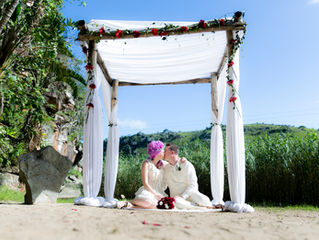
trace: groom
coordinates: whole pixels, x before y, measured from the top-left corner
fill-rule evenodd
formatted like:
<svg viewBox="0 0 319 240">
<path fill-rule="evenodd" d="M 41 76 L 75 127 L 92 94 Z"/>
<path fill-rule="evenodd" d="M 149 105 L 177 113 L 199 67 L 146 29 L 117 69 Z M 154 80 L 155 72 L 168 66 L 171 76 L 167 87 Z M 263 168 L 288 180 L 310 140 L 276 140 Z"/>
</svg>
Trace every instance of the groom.
<svg viewBox="0 0 319 240">
<path fill-rule="evenodd" d="M 179 158 L 179 147 L 176 145 L 167 143 L 165 148 L 164 159 L 169 162 L 164 169 L 164 177 L 170 191 L 170 196 L 175 198 L 177 208 L 188 209 L 195 208 L 199 206 L 204 207 L 212 207 L 212 203 L 207 196 L 199 192 L 198 187 L 197 178 L 194 166 L 188 161 L 184 158 Z"/>
</svg>

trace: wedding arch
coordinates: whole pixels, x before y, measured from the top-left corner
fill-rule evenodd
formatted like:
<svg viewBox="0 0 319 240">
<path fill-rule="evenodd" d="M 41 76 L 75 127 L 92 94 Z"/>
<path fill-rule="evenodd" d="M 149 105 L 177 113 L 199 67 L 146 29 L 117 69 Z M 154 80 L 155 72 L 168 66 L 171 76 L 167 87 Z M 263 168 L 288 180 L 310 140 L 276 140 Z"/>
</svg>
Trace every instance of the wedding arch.
<svg viewBox="0 0 319 240">
<path fill-rule="evenodd" d="M 84 128 L 83 155 L 83 181 L 84 197 L 76 199 L 74 203 L 83 205 L 113 207 L 117 204 L 114 195 L 118 167 L 119 149 L 119 134 L 117 122 L 117 90 L 120 86 L 143 85 L 178 84 L 211 83 L 212 109 L 212 122 L 210 158 L 212 205 L 223 204 L 230 210 L 238 212 L 252 211 L 251 207 L 245 203 L 245 156 L 242 112 L 239 94 L 239 48 L 244 38 L 246 25 L 242 20 L 242 12 L 236 12 L 233 17 L 207 21 L 201 20 L 197 22 L 164 22 L 134 21 L 92 20 L 87 24 L 83 21 L 78 22 L 79 31 L 78 39 L 86 56 L 87 88 Z M 220 125 L 222 120 L 226 93 L 228 87 L 227 110 L 226 145 L 228 178 L 231 201 L 224 203 L 223 199 L 224 185 L 224 151 L 222 130 Z M 101 89 L 104 106 L 106 110 L 108 121 L 108 141 L 106 155 L 104 187 L 105 199 L 97 196 L 102 182 L 103 150 L 103 138 L 102 103 L 100 102 L 99 89 Z"/>
</svg>

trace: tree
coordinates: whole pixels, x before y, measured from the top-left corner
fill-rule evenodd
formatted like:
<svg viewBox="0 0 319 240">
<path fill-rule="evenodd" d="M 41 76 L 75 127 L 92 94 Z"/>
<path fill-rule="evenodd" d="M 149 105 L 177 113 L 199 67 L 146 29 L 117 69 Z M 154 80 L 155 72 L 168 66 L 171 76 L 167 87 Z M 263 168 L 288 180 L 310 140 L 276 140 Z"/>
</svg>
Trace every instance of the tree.
<svg viewBox="0 0 319 240">
<path fill-rule="evenodd" d="M 66 86 L 72 89 L 72 94 L 79 100 L 83 100 L 83 89 L 86 82 L 78 72 L 78 67 L 70 68 L 71 65 L 79 66 L 78 61 L 72 56 L 69 44 L 66 39 L 65 31 L 67 27 L 73 26 L 72 22 L 61 15 L 62 0 L 8 0 L 0 2 L 0 49 L 0 164 L 15 164 L 16 157 L 26 151 L 30 151 L 41 144 L 42 134 L 42 127 L 46 123 L 54 120 L 56 114 L 63 112 L 71 118 L 79 116 L 74 113 L 74 109 L 59 109 L 51 104 L 48 100 L 52 91 L 59 95 L 64 95 Z M 74 124 L 81 124 L 80 119 L 76 120 Z M 76 104 L 77 110 L 81 108 Z"/>
</svg>

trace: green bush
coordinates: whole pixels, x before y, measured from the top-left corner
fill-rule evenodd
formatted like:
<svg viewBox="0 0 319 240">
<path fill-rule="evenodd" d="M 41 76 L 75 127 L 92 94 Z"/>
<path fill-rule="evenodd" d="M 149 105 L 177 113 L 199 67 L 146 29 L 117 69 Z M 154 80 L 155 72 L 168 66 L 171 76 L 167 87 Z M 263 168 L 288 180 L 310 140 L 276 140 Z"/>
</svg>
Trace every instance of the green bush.
<svg viewBox="0 0 319 240">
<path fill-rule="evenodd" d="M 318 177 L 319 171 L 319 134 L 314 132 L 302 136 L 298 136 L 287 134 L 279 134 L 271 136 L 266 135 L 262 137 L 259 137 L 249 143 L 246 147 L 247 165 L 246 163 L 247 189 L 247 198 L 249 201 L 274 203 L 281 204 L 309 204 L 318 205 L 319 193 L 319 181 Z"/>
<path fill-rule="evenodd" d="M 319 192 L 319 134 L 316 132 L 308 132 L 301 134 L 287 133 L 267 135 L 250 138 L 246 143 L 246 201 L 249 202 L 274 204 L 275 205 L 300 204 L 309 204 L 318 206 Z M 202 192 L 211 198 L 210 175 L 210 142 L 197 138 L 190 142 L 188 138 L 179 138 L 176 142 L 181 148 L 180 156 L 183 156 L 193 163 L 197 173 L 200 190 Z M 121 193 L 128 198 L 133 198 L 135 192 L 142 184 L 140 174 L 141 163 L 147 158 L 145 147 L 145 154 L 133 155 L 120 155 L 115 197 L 120 198 Z M 229 195 L 226 162 L 225 157 L 225 184 L 224 199 L 228 201 Z"/>
</svg>

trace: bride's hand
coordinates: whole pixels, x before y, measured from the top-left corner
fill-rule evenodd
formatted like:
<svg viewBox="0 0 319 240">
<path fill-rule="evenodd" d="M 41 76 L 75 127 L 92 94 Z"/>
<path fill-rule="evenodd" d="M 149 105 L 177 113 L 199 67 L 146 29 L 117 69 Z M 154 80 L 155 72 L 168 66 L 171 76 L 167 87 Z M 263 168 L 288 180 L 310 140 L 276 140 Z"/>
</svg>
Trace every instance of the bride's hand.
<svg viewBox="0 0 319 240">
<path fill-rule="evenodd" d="M 181 164 L 186 162 L 188 160 L 184 157 L 182 157 L 180 161 Z"/>
</svg>

